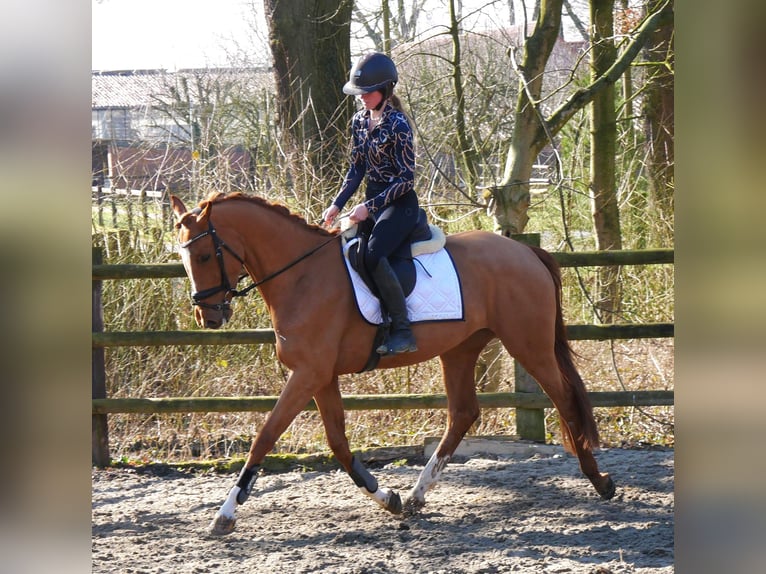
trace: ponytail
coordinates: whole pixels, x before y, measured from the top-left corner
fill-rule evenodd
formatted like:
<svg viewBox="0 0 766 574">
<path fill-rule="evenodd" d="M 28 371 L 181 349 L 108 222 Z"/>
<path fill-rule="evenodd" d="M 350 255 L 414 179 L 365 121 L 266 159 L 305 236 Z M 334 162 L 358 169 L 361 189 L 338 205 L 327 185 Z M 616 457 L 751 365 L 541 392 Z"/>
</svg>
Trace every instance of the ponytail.
<svg viewBox="0 0 766 574">
<path fill-rule="evenodd" d="M 401 101 L 398 96 L 392 93 L 389 98 L 389 101 L 393 107 L 404 115 L 407 120 L 408 124 L 412 127 L 412 122 L 409 116 L 403 107 Z"/>
<path fill-rule="evenodd" d="M 381 93 L 382 99 L 374 109 L 378 110 L 382 108 L 386 101 L 390 102 L 392 107 L 403 114 L 412 129 L 412 121 L 407 112 L 405 111 L 401 101 L 398 96 L 393 93 L 394 83 L 392 82 L 386 86 L 378 89 L 377 91 Z"/>
</svg>

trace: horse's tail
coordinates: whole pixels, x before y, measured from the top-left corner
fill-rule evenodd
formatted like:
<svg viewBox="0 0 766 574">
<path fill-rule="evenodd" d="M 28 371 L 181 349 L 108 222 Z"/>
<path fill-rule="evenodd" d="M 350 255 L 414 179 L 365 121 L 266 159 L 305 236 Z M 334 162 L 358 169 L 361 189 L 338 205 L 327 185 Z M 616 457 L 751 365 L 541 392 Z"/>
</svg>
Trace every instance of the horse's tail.
<svg viewBox="0 0 766 574">
<path fill-rule="evenodd" d="M 584 447 L 592 449 L 599 447 L 599 433 L 593 414 L 593 409 L 583 381 L 575 366 L 573 358 L 573 352 L 567 337 L 565 325 L 563 320 L 561 298 L 561 282 L 560 267 L 554 258 L 546 251 L 541 248 L 531 246 L 536 255 L 547 268 L 554 282 L 556 302 L 555 337 L 555 354 L 561 375 L 565 383 L 573 392 L 579 415 L 578 428 L 581 433 Z M 565 448 L 574 454 L 574 442 L 568 425 L 562 424 L 562 436 Z"/>
</svg>

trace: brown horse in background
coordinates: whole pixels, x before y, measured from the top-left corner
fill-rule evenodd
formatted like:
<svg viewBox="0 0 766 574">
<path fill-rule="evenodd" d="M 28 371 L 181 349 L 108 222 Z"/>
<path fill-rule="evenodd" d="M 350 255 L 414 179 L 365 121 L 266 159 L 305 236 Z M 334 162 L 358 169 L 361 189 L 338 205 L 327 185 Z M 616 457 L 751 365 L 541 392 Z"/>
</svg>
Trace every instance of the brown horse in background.
<svg viewBox="0 0 766 574">
<path fill-rule="evenodd" d="M 363 492 L 392 513 L 413 513 L 425 504 L 425 493 L 436 483 L 462 438 L 480 414 L 473 369 L 480 353 L 490 340 L 498 337 L 508 352 L 534 377 L 559 411 L 564 448 L 578 457 L 581 469 L 604 500 L 613 497 L 616 488 L 608 473 L 600 473 L 591 450 L 598 447 L 598 433 L 585 387 L 574 365 L 562 318 L 560 273 L 557 263 L 547 252 L 489 232 L 471 231 L 448 236 L 446 246 L 458 270 L 463 291 L 464 320 L 413 324 L 418 351 L 381 358 L 378 368 L 391 368 L 422 362 L 439 355 L 448 403 L 448 425 L 437 448 L 403 504 L 398 494 L 381 486 L 351 452 L 345 432 L 345 416 L 337 377 L 363 370 L 371 351 L 376 329 L 360 317 L 335 232 L 309 224 L 283 207 L 254 196 L 213 194 L 190 212 L 179 198 L 171 196 L 181 254 L 192 287 L 195 319 L 200 327 L 218 329 L 231 317 L 230 299 L 249 290 L 236 291 L 243 268 L 255 283 L 268 307 L 276 337 L 277 358 L 292 371 L 278 401 L 255 438 L 241 474 L 210 526 L 213 534 L 227 534 L 235 528 L 235 508 L 246 500 L 254 485 L 260 463 L 299 412 L 314 398 L 325 427 L 328 444 L 341 465 Z"/>
</svg>

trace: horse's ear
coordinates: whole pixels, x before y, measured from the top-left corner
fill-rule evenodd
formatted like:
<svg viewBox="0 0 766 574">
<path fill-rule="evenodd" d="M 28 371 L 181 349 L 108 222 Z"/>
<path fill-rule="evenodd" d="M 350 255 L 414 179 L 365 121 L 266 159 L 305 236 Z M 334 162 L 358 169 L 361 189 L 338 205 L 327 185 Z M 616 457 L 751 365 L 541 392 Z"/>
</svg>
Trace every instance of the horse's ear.
<svg viewBox="0 0 766 574">
<path fill-rule="evenodd" d="M 211 205 L 212 205 L 210 201 L 204 201 L 200 206 L 201 211 L 199 213 L 197 220 L 200 223 L 206 222 L 209 218 L 211 210 Z"/>
<path fill-rule="evenodd" d="M 170 194 L 170 200 L 171 206 L 175 216 L 177 222 L 180 222 L 183 216 L 187 211 L 187 210 L 182 200 L 176 196 Z"/>
</svg>

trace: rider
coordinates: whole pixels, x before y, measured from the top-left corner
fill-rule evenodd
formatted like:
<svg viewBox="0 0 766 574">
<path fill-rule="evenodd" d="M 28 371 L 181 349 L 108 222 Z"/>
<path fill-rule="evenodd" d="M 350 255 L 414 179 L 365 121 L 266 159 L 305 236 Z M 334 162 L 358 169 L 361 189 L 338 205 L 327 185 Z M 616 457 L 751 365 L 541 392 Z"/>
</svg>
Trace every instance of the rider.
<svg viewBox="0 0 766 574">
<path fill-rule="evenodd" d="M 365 107 L 353 116 L 351 124 L 352 138 L 351 164 L 340 190 L 330 206 L 323 214 L 324 223 L 331 225 L 338 214 L 366 177 L 365 201 L 355 206 L 350 215 L 350 220 L 355 223 L 371 217 L 374 221 L 365 256 L 366 266 L 378 289 L 382 303 L 391 320 L 389 339 L 376 349 L 380 355 L 417 351 L 417 347 L 410 326 L 404 294 L 388 259 L 416 226 L 419 208 L 418 199 L 414 189 L 415 157 L 412 128 L 397 96 L 392 93 L 399 77 L 394 62 L 385 54 L 374 52 L 362 56 L 350 71 L 349 80 L 343 87 L 344 94 L 358 96 Z"/>
</svg>

